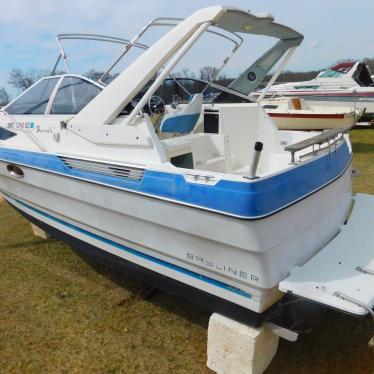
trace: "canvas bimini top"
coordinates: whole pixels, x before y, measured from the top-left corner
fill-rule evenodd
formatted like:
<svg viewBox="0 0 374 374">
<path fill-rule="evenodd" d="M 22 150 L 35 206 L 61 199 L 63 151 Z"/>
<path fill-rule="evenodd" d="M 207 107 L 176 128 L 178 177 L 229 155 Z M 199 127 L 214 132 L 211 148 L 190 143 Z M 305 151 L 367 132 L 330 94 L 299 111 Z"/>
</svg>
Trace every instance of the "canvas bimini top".
<svg viewBox="0 0 374 374">
<path fill-rule="evenodd" d="M 221 6 L 213 6 L 198 11 L 180 22 L 136 59 L 109 85 L 68 123 L 72 131 L 84 134 L 86 126 L 92 127 L 111 124 L 117 117 L 124 107 L 140 92 L 145 85 L 159 73 L 157 78 L 137 105 L 126 122 L 127 126 L 132 123 L 143 107 L 165 78 L 199 38 L 204 33 L 211 27 L 222 29 L 233 33 L 263 35 L 279 39 L 275 46 L 258 59 L 231 84 L 230 88 L 238 92 L 249 94 L 261 81 L 286 52 L 292 50 L 302 42 L 303 36 L 291 28 L 275 23 L 273 17 L 269 15 L 254 15 L 242 10 L 233 7 Z M 126 49 L 137 43 L 141 35 L 152 25 L 153 21 L 131 40 Z"/>
</svg>

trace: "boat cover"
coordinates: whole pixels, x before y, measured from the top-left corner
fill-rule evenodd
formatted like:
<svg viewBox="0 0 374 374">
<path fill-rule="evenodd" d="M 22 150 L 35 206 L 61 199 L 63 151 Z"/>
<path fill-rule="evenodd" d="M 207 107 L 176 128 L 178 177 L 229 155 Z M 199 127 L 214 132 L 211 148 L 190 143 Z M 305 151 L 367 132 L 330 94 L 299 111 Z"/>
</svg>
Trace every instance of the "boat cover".
<svg viewBox="0 0 374 374">
<path fill-rule="evenodd" d="M 323 249 L 303 266 L 293 269 L 289 276 L 279 283 L 280 291 L 286 292 L 357 315 L 363 315 L 369 313 L 373 315 L 374 297 L 374 195 L 357 194 L 352 212 L 347 224 L 343 226 L 341 232 Z"/>
</svg>

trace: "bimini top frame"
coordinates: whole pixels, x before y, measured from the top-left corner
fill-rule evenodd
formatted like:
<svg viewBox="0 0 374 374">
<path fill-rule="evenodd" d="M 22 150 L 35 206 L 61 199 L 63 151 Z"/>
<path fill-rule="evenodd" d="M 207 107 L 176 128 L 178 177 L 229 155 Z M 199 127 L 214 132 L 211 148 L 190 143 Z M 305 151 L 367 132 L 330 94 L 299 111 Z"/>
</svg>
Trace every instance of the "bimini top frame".
<svg viewBox="0 0 374 374">
<path fill-rule="evenodd" d="M 173 18 L 169 17 L 165 18 L 160 17 L 162 18 L 157 18 L 148 23 L 131 41 L 126 47 L 122 54 L 115 63 L 111 66 L 106 74 L 108 74 L 114 67 L 128 52 L 133 46 L 136 46 L 138 40 L 152 27 L 158 27 L 163 26 L 170 27 L 174 27 L 184 20 L 183 18 Z M 224 60 L 220 68 L 216 70 L 215 76 L 212 80 L 216 77 L 243 43 L 243 38 L 233 32 L 227 31 L 228 35 L 225 34 L 219 31 L 211 30 L 206 30 L 206 32 L 216 35 L 225 39 L 233 43 L 234 47 L 229 54 Z"/>
<path fill-rule="evenodd" d="M 119 44 L 124 46 L 124 50 L 120 55 L 101 76 L 98 81 L 99 83 L 104 84 L 104 80 L 118 63 L 123 59 L 130 49 L 134 47 L 139 49 L 146 50 L 150 47 L 145 44 L 136 42 L 149 28 L 157 26 L 164 26 L 173 27 L 183 20 L 183 18 L 156 18 L 145 26 L 140 33 L 131 40 L 115 37 L 105 35 L 93 34 L 72 33 L 66 34 L 58 34 L 56 38 L 60 51 L 58 58 L 52 70 L 51 75 L 55 74 L 59 63 L 62 58 L 66 69 L 69 74 L 71 73 L 67 60 L 67 55 L 63 47 L 62 42 L 64 40 L 84 40 L 95 41 Z M 221 37 L 233 43 L 234 46 L 230 54 L 225 58 L 221 68 L 216 72 L 216 77 L 241 45 L 244 39 L 235 33 L 230 33 L 230 36 L 214 30 L 207 30 L 207 32 Z"/>
<path fill-rule="evenodd" d="M 55 75 L 58 65 L 62 58 L 64 63 L 67 73 L 71 74 L 71 72 L 67 60 L 67 55 L 63 47 L 62 40 L 84 40 L 104 42 L 117 44 L 121 45 L 125 47 L 130 44 L 130 40 L 125 39 L 117 37 L 95 34 L 70 33 L 68 34 L 59 34 L 55 37 L 60 50 L 57 60 L 52 70 L 51 75 Z M 147 45 L 139 43 L 136 43 L 132 46 L 144 50 L 148 49 Z M 109 69 L 100 77 L 99 82 L 102 83 L 102 79 L 109 74 Z M 119 62 L 120 59 L 117 59 L 115 65 Z"/>
<path fill-rule="evenodd" d="M 205 31 L 212 27 L 224 30 L 231 33 L 263 35 L 279 39 L 278 43 L 253 64 L 231 85 L 230 89 L 243 93 L 250 92 L 266 75 L 288 50 L 299 45 L 303 39 L 302 35 L 288 27 L 275 23 L 271 16 L 256 16 L 236 8 L 221 6 L 216 6 L 202 9 L 182 21 L 171 19 L 158 19 L 148 24 L 125 46 L 124 55 L 152 25 L 168 25 L 179 21 L 170 31 L 145 51 L 133 62 L 79 113 L 70 122 L 72 130 L 82 130 L 86 126 L 111 124 L 121 111 L 140 91 L 146 84 L 158 74 L 156 79 L 128 117 L 127 124 L 131 124 L 135 118 L 149 99 L 181 59 Z"/>
</svg>

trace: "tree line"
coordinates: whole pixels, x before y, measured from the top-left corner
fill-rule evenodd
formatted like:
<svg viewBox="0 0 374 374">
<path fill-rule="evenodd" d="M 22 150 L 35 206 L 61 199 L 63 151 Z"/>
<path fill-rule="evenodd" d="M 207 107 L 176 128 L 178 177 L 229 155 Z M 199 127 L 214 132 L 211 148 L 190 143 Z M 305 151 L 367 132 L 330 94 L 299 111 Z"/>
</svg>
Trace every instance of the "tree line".
<svg viewBox="0 0 374 374">
<path fill-rule="evenodd" d="M 17 68 L 10 71 L 9 75 L 8 84 L 20 92 L 24 91 L 42 77 L 50 75 L 50 71 L 38 69 L 24 70 Z M 228 85 L 232 80 L 219 72 L 218 68 L 209 66 L 204 66 L 196 73 L 188 69 L 183 69 L 179 72 L 174 73 L 173 76 L 177 78 L 187 78 L 198 79 L 206 81 L 214 80 L 214 81 L 223 85 Z M 282 72 L 276 82 L 290 82 L 310 80 L 317 76 L 321 70 L 314 70 L 303 72 L 290 71 L 288 70 Z M 0 87 L 0 107 L 5 105 L 11 100 L 11 96 L 8 92 L 5 87 Z M 104 72 L 102 72 L 92 69 L 82 74 L 85 76 L 93 80 L 98 81 Z M 367 58 L 363 60 L 368 67 L 370 72 L 374 73 L 374 58 Z M 334 65 L 340 63 L 356 61 L 352 59 L 338 60 Z M 107 82 L 113 79 L 119 74 L 113 74 L 107 77 Z M 272 75 L 268 75 L 264 80 L 265 82 L 269 80 Z"/>
</svg>

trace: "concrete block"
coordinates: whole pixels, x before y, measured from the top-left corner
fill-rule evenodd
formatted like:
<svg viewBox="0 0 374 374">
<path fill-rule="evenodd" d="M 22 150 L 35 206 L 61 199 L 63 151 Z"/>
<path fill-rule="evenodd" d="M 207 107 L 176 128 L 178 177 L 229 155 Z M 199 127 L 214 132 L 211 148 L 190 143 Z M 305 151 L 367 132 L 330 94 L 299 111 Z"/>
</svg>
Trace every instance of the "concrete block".
<svg viewBox="0 0 374 374">
<path fill-rule="evenodd" d="M 37 226 L 31 223 L 32 230 L 35 236 L 45 239 L 47 239 L 51 236 L 43 230 Z"/>
<path fill-rule="evenodd" d="M 258 328 L 254 328 L 238 322 L 218 314 L 214 312 L 209 321 L 208 333 L 207 362 L 207 366 L 218 374 L 258 374 L 263 373 L 274 357 L 277 351 L 279 341 L 279 337 L 272 332 L 268 327 L 264 326 Z"/>
</svg>

